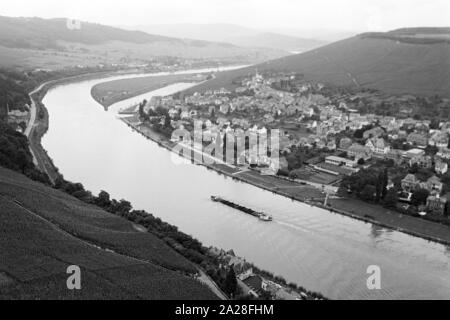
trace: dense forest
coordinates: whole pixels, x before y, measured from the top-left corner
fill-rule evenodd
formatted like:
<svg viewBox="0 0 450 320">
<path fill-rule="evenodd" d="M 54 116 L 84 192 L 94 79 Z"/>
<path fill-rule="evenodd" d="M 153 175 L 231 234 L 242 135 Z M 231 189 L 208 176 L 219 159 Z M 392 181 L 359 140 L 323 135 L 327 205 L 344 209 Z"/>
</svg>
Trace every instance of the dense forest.
<svg viewBox="0 0 450 320">
<path fill-rule="evenodd" d="M 21 109 L 25 104 L 29 104 L 29 97 L 27 92 L 27 88 L 23 86 L 23 82 L 27 81 L 27 77 L 23 74 L 15 72 L 4 70 L 0 70 L 0 119 L 5 119 L 7 112 L 8 105 L 10 110 L 15 109 Z"/>
<path fill-rule="evenodd" d="M 41 171 L 37 170 L 33 162 L 33 158 L 30 151 L 28 139 L 23 135 L 13 129 L 3 121 L 0 120 L 0 165 L 4 167 L 24 174 L 34 180 L 42 182 L 46 184 L 50 184 L 48 177 L 43 173 Z"/>
</svg>

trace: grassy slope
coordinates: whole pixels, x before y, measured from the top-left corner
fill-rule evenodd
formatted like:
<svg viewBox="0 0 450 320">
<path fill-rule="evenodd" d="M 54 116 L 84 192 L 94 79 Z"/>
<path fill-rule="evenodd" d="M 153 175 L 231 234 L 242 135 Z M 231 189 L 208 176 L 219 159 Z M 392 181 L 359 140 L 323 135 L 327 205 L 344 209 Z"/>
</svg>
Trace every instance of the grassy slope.
<svg viewBox="0 0 450 320">
<path fill-rule="evenodd" d="M 157 299 L 202 299 L 215 298 L 211 292 L 199 283 L 183 274 L 197 271 L 192 264 L 150 233 L 137 232 L 128 221 L 81 202 L 65 194 L 32 181 L 17 173 L 0 168 L 0 218 L 2 222 L 0 226 L 2 237 L 0 243 L 0 298 L 134 298 Z M 67 265 L 79 265 L 82 269 L 83 290 L 77 293 L 69 292 L 65 284 Z M 39 215 L 65 231 L 77 237 L 71 237 L 17 205 L 11 200 L 17 200 L 28 210 Z M 85 244 L 83 240 L 114 251 L 118 254 L 105 251 Z M 141 259 L 138 261 L 126 256 Z"/>
<path fill-rule="evenodd" d="M 194 88 L 190 91 L 200 91 L 208 88 L 233 87 L 230 83 L 235 78 L 254 72 L 257 67 L 259 71 L 271 70 L 297 72 L 304 74 L 307 79 L 339 85 L 356 85 L 354 79 L 361 86 L 379 89 L 389 93 L 405 93 L 429 95 L 439 94 L 443 96 L 450 96 L 450 45 L 445 42 L 439 42 L 428 44 L 411 43 L 406 41 L 399 41 L 376 37 L 359 36 L 337 42 L 306 53 L 286 57 L 264 63 L 254 67 L 222 73 L 215 79 Z"/>
</svg>

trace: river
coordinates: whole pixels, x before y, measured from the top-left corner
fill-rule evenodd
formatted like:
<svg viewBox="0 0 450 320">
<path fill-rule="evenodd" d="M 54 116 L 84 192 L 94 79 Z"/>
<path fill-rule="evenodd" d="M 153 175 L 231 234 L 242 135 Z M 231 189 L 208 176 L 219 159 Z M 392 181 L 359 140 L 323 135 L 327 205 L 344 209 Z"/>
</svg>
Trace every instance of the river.
<svg viewBox="0 0 450 320">
<path fill-rule="evenodd" d="M 117 112 L 121 108 L 154 95 L 165 95 L 173 93 L 193 85 L 185 83 L 176 84 L 115 104 L 107 111 L 90 96 L 91 87 L 106 80 L 102 79 L 69 84 L 50 89 L 43 101 L 49 112 L 50 129 L 41 142 L 66 179 L 81 183 L 96 194 L 101 190 L 107 190 L 113 198 L 129 200 L 136 209 L 144 209 L 194 236 L 205 244 L 233 250 L 238 255 L 263 268 L 311 290 L 320 292 L 332 299 L 450 299 L 450 248 L 446 246 L 352 219 L 282 197 L 244 183 L 235 181 L 201 166 L 173 161 L 173 154 L 141 136 L 117 119 Z M 263 210 L 274 217 L 274 222 L 266 223 L 210 200 L 210 195 L 218 195 L 249 207 Z M 367 290 L 366 280 L 369 276 L 366 272 L 369 265 L 378 265 L 381 269 L 381 290 Z"/>
</svg>

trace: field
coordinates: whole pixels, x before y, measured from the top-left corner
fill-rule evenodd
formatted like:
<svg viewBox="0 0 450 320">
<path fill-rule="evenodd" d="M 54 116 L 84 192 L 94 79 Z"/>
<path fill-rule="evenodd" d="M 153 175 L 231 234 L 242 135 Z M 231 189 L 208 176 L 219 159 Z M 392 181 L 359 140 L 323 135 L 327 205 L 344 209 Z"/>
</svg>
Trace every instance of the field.
<svg viewBox="0 0 450 320">
<path fill-rule="evenodd" d="M 204 80 L 205 76 L 199 75 L 200 76 L 192 75 L 168 75 L 164 76 L 153 76 L 138 78 L 127 79 L 111 81 L 95 85 L 90 92 L 94 99 L 105 107 L 108 107 L 117 102 L 164 87 L 168 85 L 180 82 L 198 82 Z"/>
<path fill-rule="evenodd" d="M 188 275 L 197 271 L 192 264 L 152 234 L 136 230 L 131 223 L 121 218 L 85 204 L 65 194 L 31 181 L 15 172 L 0 168 L 0 232 L 2 236 L 0 243 L 0 299 L 50 299 L 54 298 L 81 299 L 116 299 L 133 298 L 150 299 L 214 299 L 215 297 L 208 289 Z M 82 290 L 75 292 L 66 289 L 66 268 L 70 265 L 79 265 L 82 271 Z"/>
</svg>

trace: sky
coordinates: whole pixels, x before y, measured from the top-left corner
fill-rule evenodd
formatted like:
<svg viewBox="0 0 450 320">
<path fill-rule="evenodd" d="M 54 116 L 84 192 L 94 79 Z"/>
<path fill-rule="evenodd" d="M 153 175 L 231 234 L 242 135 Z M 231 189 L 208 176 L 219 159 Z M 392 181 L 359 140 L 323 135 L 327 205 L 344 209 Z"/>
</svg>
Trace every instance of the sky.
<svg viewBox="0 0 450 320">
<path fill-rule="evenodd" d="M 426 26 L 450 26 L 450 0 L 0 0 L 0 15 L 11 16 L 35 16 L 45 18 L 64 17 L 105 24 L 129 26 L 155 24 L 194 23 L 228 23 L 261 29 L 312 29 L 358 31 L 386 31 L 403 27 Z"/>
</svg>

